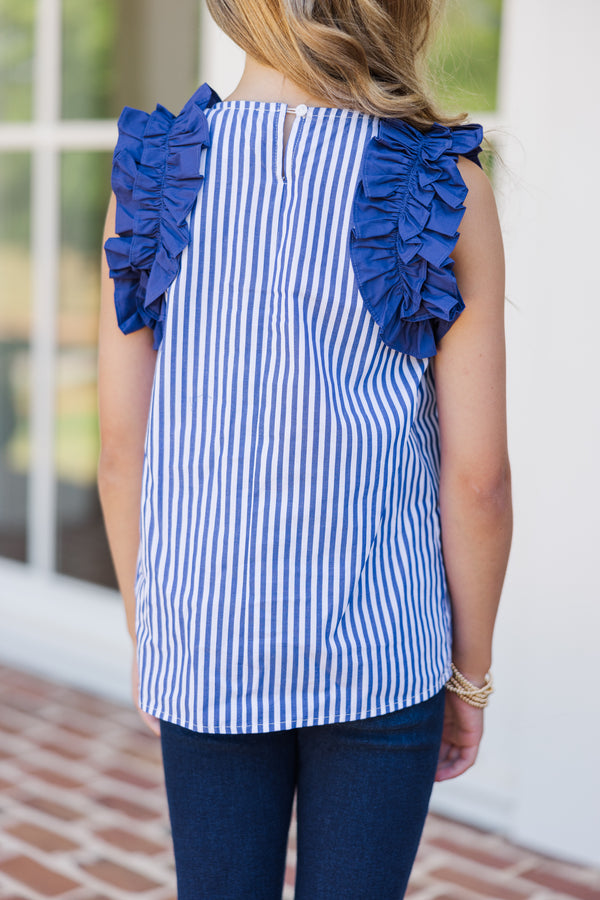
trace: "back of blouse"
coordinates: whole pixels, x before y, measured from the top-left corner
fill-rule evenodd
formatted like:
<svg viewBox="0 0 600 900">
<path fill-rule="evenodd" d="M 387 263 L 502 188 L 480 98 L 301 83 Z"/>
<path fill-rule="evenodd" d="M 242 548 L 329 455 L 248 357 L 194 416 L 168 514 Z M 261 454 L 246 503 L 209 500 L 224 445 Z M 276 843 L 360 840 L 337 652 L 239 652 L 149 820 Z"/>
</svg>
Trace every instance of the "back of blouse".
<svg viewBox="0 0 600 900">
<path fill-rule="evenodd" d="M 297 107 L 287 147 L 282 147 L 287 105 L 254 101 L 223 101 L 205 84 L 176 119 L 160 108 L 153 115 L 124 111 L 113 181 L 118 198 L 117 238 L 106 244 L 122 330 L 152 324 L 158 350 L 146 441 L 136 591 L 141 707 L 151 714 L 195 730 L 226 733 L 268 731 L 369 717 L 418 702 L 435 694 L 450 676 L 450 609 L 442 560 L 438 506 L 438 431 L 434 387 L 428 356 L 462 306 L 448 259 L 462 214 L 465 189 L 455 164 L 458 152 L 476 153 L 480 129 L 442 129 L 429 141 L 409 126 L 385 133 L 391 122 L 347 109 Z"/>
</svg>

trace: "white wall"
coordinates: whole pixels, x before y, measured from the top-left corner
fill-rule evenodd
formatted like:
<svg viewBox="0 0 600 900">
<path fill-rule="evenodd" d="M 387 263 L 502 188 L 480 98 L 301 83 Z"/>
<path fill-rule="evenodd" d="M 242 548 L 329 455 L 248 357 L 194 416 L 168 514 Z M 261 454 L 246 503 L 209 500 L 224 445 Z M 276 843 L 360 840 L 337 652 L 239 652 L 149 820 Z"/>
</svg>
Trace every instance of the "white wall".
<svg viewBox="0 0 600 900">
<path fill-rule="evenodd" d="M 600 407 L 597 345 L 600 326 L 600 285 L 598 276 L 600 187 L 595 165 L 600 144 L 598 40 L 600 33 L 599 0 L 574 0 L 567 6 L 554 0 L 505 0 L 502 119 L 506 124 L 503 153 L 507 168 L 500 197 L 508 263 L 508 325 L 510 441 L 513 468 L 516 522 L 514 543 L 495 648 L 495 672 L 499 689 L 491 702 L 480 767 L 438 796 L 450 805 L 465 803 L 462 794 L 471 786 L 494 791 L 505 785 L 506 828 L 513 838 L 553 854 L 600 865 L 600 707 L 599 692 L 600 593 L 598 567 L 600 532 Z"/>
<path fill-rule="evenodd" d="M 512 211 L 506 245 L 511 260 L 509 289 L 520 310 L 510 317 L 512 443 L 515 465 L 518 533 L 507 596 L 513 607 L 513 626 L 518 638 L 522 695 L 519 735 L 519 799 L 514 834 L 525 840 L 600 864 L 600 717 L 599 680 L 600 593 L 598 563 L 600 532 L 600 414 L 597 343 L 600 326 L 600 285 L 597 277 L 600 189 L 595 170 L 596 149 L 600 144 L 598 42 L 600 31 L 600 4 L 595 0 L 574 0 L 566 6 L 553 0 L 511 0 L 506 24 L 510 53 L 504 84 L 506 110 L 510 127 L 520 140 L 508 160 L 522 179 L 517 208 Z"/>
</svg>

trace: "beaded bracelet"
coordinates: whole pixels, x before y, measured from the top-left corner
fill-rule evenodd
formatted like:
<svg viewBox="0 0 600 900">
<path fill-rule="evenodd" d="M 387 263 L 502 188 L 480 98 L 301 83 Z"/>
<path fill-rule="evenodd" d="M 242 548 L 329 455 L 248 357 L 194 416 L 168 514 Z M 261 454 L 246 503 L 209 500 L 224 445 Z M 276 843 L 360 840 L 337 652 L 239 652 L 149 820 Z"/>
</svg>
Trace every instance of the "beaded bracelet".
<svg viewBox="0 0 600 900">
<path fill-rule="evenodd" d="M 463 676 L 453 663 L 451 663 L 452 671 L 452 676 L 446 684 L 446 688 L 452 692 L 456 693 L 463 701 L 477 708 L 483 708 L 487 705 L 489 696 L 493 691 L 493 683 L 490 671 L 485 676 L 483 686 L 479 687 L 475 685 Z"/>
</svg>

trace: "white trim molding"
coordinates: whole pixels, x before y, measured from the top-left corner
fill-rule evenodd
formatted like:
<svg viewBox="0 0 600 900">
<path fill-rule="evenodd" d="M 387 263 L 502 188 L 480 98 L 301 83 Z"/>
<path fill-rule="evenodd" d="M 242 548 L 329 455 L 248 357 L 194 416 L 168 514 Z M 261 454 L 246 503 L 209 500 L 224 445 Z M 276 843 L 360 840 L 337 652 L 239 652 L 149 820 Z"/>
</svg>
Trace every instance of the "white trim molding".
<svg viewBox="0 0 600 900">
<path fill-rule="evenodd" d="M 4 663 L 121 702 L 130 702 L 130 681 L 131 647 L 121 600 L 117 592 L 68 577 L 36 569 L 29 565 L 0 559 L 0 660 Z"/>
<path fill-rule="evenodd" d="M 64 121 L 52 122 L 29 122 L 0 124 L 0 152 L 31 151 L 40 148 L 51 149 L 57 152 L 68 150 L 113 150 L 117 140 L 118 134 L 116 122 L 112 120 L 82 120 Z"/>
</svg>

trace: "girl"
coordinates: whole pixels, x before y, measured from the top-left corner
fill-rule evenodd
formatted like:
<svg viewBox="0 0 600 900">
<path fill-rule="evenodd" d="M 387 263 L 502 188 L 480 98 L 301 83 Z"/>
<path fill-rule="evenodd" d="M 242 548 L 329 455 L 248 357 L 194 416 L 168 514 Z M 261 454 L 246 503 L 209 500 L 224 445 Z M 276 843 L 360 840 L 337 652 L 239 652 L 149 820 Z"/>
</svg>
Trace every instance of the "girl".
<svg viewBox="0 0 600 900">
<path fill-rule="evenodd" d="M 434 781 L 457 777 L 475 762 L 489 693 L 492 633 L 511 540 L 511 508 L 505 417 L 502 242 L 491 188 L 478 162 L 482 130 L 439 112 L 425 93 L 419 67 L 431 28 L 433 0 L 208 0 L 213 18 L 248 54 L 241 82 L 225 100 L 204 83 L 176 117 L 160 106 L 150 115 L 127 107 L 120 118 L 107 225 L 100 332 L 101 500 L 134 652 L 134 697 L 143 719 L 161 738 L 180 898 L 272 900 L 281 897 L 289 821 L 297 792 L 297 900 L 402 898 L 417 849 Z"/>
</svg>

